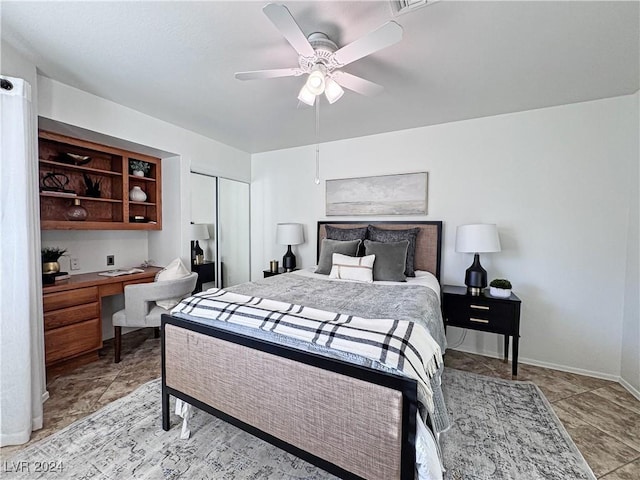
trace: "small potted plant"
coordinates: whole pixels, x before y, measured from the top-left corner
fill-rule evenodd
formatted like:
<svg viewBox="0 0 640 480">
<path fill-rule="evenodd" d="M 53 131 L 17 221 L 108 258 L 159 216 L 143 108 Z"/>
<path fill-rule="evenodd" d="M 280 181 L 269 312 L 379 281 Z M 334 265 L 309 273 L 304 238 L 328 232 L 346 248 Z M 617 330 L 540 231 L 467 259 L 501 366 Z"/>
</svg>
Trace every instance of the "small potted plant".
<svg viewBox="0 0 640 480">
<path fill-rule="evenodd" d="M 46 247 L 41 249 L 42 266 L 42 270 L 44 274 L 50 274 L 59 272 L 60 268 L 58 260 L 65 252 L 66 254 L 66 249 L 61 249 L 58 247 Z"/>
<path fill-rule="evenodd" d="M 129 164 L 130 168 L 135 176 L 139 176 L 143 177 L 147 173 L 149 172 L 151 165 L 147 162 L 142 161 L 138 160 L 130 160 Z"/>
<path fill-rule="evenodd" d="M 508 298 L 511 294 L 512 285 L 509 280 L 503 279 L 495 279 L 490 282 L 490 295 L 495 297 L 504 298 Z"/>
</svg>

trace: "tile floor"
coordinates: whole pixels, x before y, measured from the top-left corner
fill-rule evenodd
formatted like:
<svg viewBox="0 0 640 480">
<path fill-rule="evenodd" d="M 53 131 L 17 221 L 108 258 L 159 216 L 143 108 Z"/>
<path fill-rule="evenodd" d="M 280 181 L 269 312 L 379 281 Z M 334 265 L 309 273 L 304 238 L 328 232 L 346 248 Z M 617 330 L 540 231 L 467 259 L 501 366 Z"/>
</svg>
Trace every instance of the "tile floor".
<svg viewBox="0 0 640 480">
<path fill-rule="evenodd" d="M 617 383 L 574 374 L 521 364 L 518 379 L 532 381 L 538 385 L 552 405 L 556 413 L 598 478 L 605 480 L 640 480 L 640 402 Z M 34 434 L 29 444 L 39 440 L 75 421 L 97 410 L 108 403 L 133 391 L 140 385 L 160 376 L 160 339 L 153 339 L 153 329 L 144 329 L 123 336 L 122 363 L 113 364 L 113 342 L 106 342 L 99 361 L 47 380 L 50 398 L 44 405 L 44 428 Z M 511 379 L 511 366 L 497 359 L 450 350 L 445 357 L 446 366 L 495 377 Z M 0 457 L 5 458 L 26 445 L 1 448 Z"/>
</svg>

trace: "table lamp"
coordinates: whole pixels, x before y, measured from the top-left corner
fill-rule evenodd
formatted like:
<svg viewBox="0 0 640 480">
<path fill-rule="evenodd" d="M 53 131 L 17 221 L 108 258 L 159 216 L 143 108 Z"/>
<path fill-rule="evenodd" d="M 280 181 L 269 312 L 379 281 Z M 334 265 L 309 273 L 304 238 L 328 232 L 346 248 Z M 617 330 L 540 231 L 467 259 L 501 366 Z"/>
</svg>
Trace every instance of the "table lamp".
<svg viewBox="0 0 640 480">
<path fill-rule="evenodd" d="M 287 251 L 283 257 L 283 267 L 286 272 L 292 272 L 296 267 L 296 258 L 292 251 L 291 246 L 304 243 L 303 224 L 295 223 L 277 223 L 276 238 L 276 243 L 283 245 L 287 245 L 288 247 Z"/>
<path fill-rule="evenodd" d="M 475 296 L 480 295 L 482 291 L 487 285 L 487 271 L 480 265 L 479 253 L 500 252 L 501 250 L 497 227 L 495 224 L 471 224 L 458 226 L 456 234 L 456 252 L 465 253 L 474 253 L 474 260 L 472 265 L 466 270 L 465 279 L 465 283 L 468 293 Z"/>
<path fill-rule="evenodd" d="M 204 253 L 203 249 L 199 246 L 199 240 L 205 240 L 210 238 L 209 235 L 207 224 L 191 224 L 190 236 L 191 240 L 192 264 L 197 265 L 202 265 L 204 262 Z"/>
</svg>

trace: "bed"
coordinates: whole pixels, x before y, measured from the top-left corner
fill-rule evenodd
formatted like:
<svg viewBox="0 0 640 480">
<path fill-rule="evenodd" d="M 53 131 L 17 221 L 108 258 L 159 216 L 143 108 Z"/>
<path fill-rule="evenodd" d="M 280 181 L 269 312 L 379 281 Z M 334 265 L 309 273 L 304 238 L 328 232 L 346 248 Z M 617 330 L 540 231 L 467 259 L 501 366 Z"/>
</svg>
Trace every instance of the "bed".
<svg viewBox="0 0 640 480">
<path fill-rule="evenodd" d="M 393 479 L 408 480 L 416 477 L 416 430 L 421 428 L 418 411 L 424 412 L 424 383 L 365 356 L 296 340 L 274 330 L 256 336 L 250 327 L 200 317 L 198 311 L 208 308 L 203 297 L 221 293 L 209 291 L 188 298 L 162 319 L 162 422 L 164 431 L 170 428 L 169 396 L 173 396 L 221 418 L 342 478 Z M 280 275 L 226 289 L 223 295 L 254 299 L 261 305 L 293 304 L 305 312 L 335 312 L 352 318 L 391 318 L 395 315 L 428 319 L 426 328 L 443 352 L 446 346 L 439 304 L 439 287 L 442 222 L 318 222 L 318 253 L 329 228 L 351 229 L 371 225 L 384 230 L 418 229 L 415 239 L 415 268 L 418 276 L 401 286 L 384 282 L 369 284 L 333 281 L 307 270 Z M 436 434 L 448 427 L 437 373 L 430 381 L 431 413 L 422 416 Z M 424 285 L 435 280 L 432 289 Z M 229 316 L 235 319 L 240 309 Z"/>
</svg>

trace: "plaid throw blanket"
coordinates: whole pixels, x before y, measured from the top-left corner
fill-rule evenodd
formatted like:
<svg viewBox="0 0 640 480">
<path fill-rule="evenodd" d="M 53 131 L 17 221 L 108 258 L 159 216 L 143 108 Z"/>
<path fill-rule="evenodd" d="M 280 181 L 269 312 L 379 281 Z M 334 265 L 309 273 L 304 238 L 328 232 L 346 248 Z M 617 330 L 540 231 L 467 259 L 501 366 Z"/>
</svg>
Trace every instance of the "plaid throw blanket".
<svg viewBox="0 0 640 480">
<path fill-rule="evenodd" d="M 370 358 L 395 369 L 416 380 L 430 414 L 434 411 L 430 378 L 442 363 L 442 356 L 439 346 L 424 327 L 413 322 L 389 319 L 368 319 L 324 311 L 303 306 L 232 293 L 219 289 L 212 289 L 184 299 L 172 310 L 172 314 L 178 313 L 237 324 L 277 333 L 338 350 L 349 352 Z"/>
</svg>

